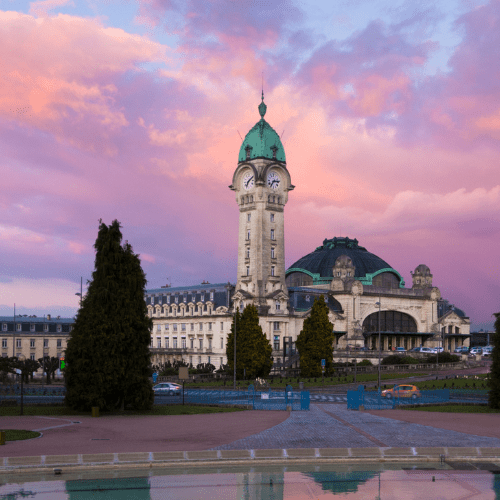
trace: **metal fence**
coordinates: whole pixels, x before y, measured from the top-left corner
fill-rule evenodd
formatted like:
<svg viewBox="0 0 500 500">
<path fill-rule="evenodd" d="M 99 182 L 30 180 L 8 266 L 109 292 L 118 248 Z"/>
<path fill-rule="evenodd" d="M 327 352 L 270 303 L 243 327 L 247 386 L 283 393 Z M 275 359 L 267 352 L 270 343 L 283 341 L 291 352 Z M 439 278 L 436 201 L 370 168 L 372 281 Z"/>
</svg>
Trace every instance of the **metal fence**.
<svg viewBox="0 0 500 500">
<path fill-rule="evenodd" d="M 252 384 L 247 390 L 217 390 L 195 389 L 184 389 L 184 393 L 181 392 L 175 395 L 155 395 L 155 404 L 168 404 L 184 402 L 185 404 L 196 403 L 194 404 L 243 405 L 260 410 L 284 410 L 291 409 L 292 411 L 309 410 L 310 404 L 310 395 L 308 391 L 294 391 L 291 386 L 287 386 L 285 390 L 280 391 L 272 390 L 256 390 Z"/>
<path fill-rule="evenodd" d="M 397 390 L 390 398 L 383 397 L 380 391 L 365 391 L 364 386 L 360 385 L 357 390 L 348 390 L 347 395 L 347 405 L 348 409 L 352 409 L 359 410 L 360 405 L 367 409 L 391 409 L 397 406 L 420 404 L 430 404 L 446 402 L 450 400 L 450 389 L 428 390 L 424 390 L 420 391 L 420 397 L 400 397 Z"/>
</svg>

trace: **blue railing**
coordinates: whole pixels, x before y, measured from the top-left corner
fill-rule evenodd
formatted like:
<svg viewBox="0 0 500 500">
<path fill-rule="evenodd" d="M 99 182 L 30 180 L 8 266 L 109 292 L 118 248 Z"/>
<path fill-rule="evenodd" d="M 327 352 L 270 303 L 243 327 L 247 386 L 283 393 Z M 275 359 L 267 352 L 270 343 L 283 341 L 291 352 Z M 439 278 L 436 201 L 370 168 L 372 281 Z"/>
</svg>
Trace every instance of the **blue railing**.
<svg viewBox="0 0 500 500">
<path fill-rule="evenodd" d="M 364 391 L 364 387 L 360 385 L 357 390 L 348 390 L 347 397 L 347 405 L 348 409 L 353 409 L 358 410 L 361 405 L 366 409 L 390 409 L 399 406 L 419 404 L 429 404 L 446 402 L 450 400 L 450 389 L 428 390 L 420 390 L 420 396 L 410 397 L 401 397 L 397 390 L 389 397 L 383 397 L 381 392 L 368 392 Z"/>
<path fill-rule="evenodd" d="M 187 404 L 193 403 L 197 404 L 238 405 L 243 405 L 260 410 L 284 410 L 291 409 L 292 411 L 309 410 L 310 404 L 310 396 L 309 391 L 296 392 L 288 385 L 284 391 L 276 391 L 270 390 L 260 391 L 256 391 L 252 384 L 248 389 L 239 391 L 233 390 L 184 389 L 184 394 L 180 393 L 175 395 L 155 395 L 155 404 L 178 404 L 183 401 Z"/>
</svg>

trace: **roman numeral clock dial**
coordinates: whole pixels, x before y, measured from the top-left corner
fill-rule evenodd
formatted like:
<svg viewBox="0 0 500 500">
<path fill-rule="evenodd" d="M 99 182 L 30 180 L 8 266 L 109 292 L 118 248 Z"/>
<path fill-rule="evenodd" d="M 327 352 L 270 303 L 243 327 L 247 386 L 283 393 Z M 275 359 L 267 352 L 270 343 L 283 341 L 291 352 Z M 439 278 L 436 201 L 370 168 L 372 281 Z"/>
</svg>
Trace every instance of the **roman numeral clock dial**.
<svg viewBox="0 0 500 500">
<path fill-rule="evenodd" d="M 279 187 L 280 182 L 280 178 L 275 172 L 271 172 L 270 174 L 269 172 L 267 179 L 267 186 L 275 190 Z"/>
<path fill-rule="evenodd" d="M 254 185 L 254 174 L 252 173 L 248 173 L 244 175 L 243 180 L 243 186 L 245 190 L 247 190 L 251 189 Z"/>
</svg>

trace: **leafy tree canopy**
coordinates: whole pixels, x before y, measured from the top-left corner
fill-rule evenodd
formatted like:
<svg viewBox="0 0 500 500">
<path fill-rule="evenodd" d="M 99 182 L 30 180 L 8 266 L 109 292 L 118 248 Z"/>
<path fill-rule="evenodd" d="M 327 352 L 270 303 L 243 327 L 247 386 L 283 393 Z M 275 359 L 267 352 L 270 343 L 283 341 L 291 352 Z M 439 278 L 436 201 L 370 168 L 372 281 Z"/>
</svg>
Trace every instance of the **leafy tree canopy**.
<svg viewBox="0 0 500 500">
<path fill-rule="evenodd" d="M 253 305 L 248 305 L 241 314 L 237 309 L 231 327 L 226 346 L 226 353 L 228 361 L 229 372 L 233 374 L 234 368 L 234 339 L 236 330 L 236 373 L 237 379 L 243 379 L 244 375 L 248 378 L 264 377 L 268 376 L 272 366 L 272 348 L 270 342 L 265 336 L 259 323 L 257 308 Z"/>
<path fill-rule="evenodd" d="M 95 268 L 81 307 L 77 315 L 73 330 L 66 349 L 66 404 L 73 408 L 87 411 L 95 405 L 103 410 L 123 409 L 127 404 L 136 409 L 149 409 L 152 405 L 154 396 L 149 378 L 152 374 L 150 359 L 150 331 L 152 327 L 152 320 L 148 318 L 146 304 L 144 299 L 146 280 L 138 255 L 134 254 L 131 245 L 127 242 L 122 245 L 122 236 L 119 223 L 116 219 L 109 227 L 101 221 L 95 245 Z"/>
<path fill-rule="evenodd" d="M 300 362 L 301 376 L 306 377 L 317 377 L 322 375 L 321 359 L 325 359 L 325 370 L 327 374 L 332 370 L 333 352 L 333 346 L 335 338 L 333 331 L 333 325 L 328 318 L 329 309 L 322 296 L 316 299 L 310 312 L 310 316 L 305 319 L 302 330 L 297 338 L 296 344 L 300 357 Z"/>
<path fill-rule="evenodd" d="M 500 409 L 500 312 L 495 314 L 496 319 L 495 324 L 495 331 L 492 342 L 494 347 L 492 353 L 492 362 L 490 370 L 490 376 L 489 383 L 490 387 L 489 396 L 489 406 L 494 409 Z"/>
</svg>

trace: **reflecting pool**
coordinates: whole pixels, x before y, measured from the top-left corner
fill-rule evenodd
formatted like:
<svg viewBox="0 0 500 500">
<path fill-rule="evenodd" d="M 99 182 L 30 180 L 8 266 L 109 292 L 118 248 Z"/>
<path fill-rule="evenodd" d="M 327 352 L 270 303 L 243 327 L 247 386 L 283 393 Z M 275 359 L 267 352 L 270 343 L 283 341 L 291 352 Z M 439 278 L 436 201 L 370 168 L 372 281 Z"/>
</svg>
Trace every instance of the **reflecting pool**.
<svg viewBox="0 0 500 500">
<path fill-rule="evenodd" d="M 278 466 L 207 468 L 188 467 L 176 469 L 131 469 L 108 471 L 63 472 L 61 476 L 45 473 L 10 473 L 0 475 L 0 500 L 16 500 L 26 498 L 37 500 L 191 500 L 195 499 L 212 500 L 236 499 L 241 500 L 284 500 L 344 498 L 349 499 L 406 499 L 500 499 L 500 468 L 494 464 L 479 465 L 462 464 L 459 471 L 448 464 L 384 464 L 342 465 L 337 464 Z"/>
</svg>

